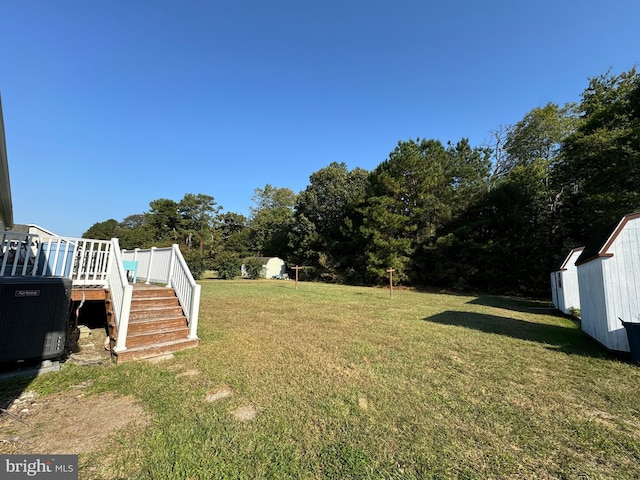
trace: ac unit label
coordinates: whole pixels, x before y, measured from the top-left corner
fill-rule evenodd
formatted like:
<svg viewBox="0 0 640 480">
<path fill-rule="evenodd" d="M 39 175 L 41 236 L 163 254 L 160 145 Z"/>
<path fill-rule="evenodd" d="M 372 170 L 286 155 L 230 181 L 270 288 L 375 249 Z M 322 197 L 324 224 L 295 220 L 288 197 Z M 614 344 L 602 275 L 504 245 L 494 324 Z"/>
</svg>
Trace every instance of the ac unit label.
<svg viewBox="0 0 640 480">
<path fill-rule="evenodd" d="M 40 294 L 40 290 L 32 289 L 28 290 L 16 290 L 15 293 L 15 297 L 19 298 L 28 297 L 38 297 Z"/>
</svg>

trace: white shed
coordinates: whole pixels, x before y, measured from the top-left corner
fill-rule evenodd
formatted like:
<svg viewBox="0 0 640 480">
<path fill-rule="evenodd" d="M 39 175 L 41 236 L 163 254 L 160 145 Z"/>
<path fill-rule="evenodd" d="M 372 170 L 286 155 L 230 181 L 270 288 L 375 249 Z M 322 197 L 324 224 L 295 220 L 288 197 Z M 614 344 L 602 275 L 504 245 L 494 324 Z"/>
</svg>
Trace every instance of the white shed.
<svg viewBox="0 0 640 480">
<path fill-rule="evenodd" d="M 262 262 L 262 277 L 267 279 L 276 278 L 280 279 L 284 277 L 285 271 L 285 261 L 277 257 L 251 257 L 252 259 L 256 259 Z M 241 269 L 241 273 L 243 277 L 249 276 L 248 275 L 244 264 L 242 264 Z"/>
<path fill-rule="evenodd" d="M 566 314 L 571 314 L 571 308 L 580 309 L 580 298 L 577 268 L 574 264 L 584 249 L 584 247 L 572 249 L 567 256 L 562 259 L 551 274 L 552 301 L 556 308 Z"/>
<path fill-rule="evenodd" d="M 585 248 L 576 262 L 578 272 L 579 290 L 581 305 L 581 328 L 589 335 L 610 350 L 626 352 L 630 351 L 625 329 L 619 319 L 627 321 L 639 321 L 640 311 L 640 212 L 624 216 L 618 223 L 590 242 Z"/>
</svg>

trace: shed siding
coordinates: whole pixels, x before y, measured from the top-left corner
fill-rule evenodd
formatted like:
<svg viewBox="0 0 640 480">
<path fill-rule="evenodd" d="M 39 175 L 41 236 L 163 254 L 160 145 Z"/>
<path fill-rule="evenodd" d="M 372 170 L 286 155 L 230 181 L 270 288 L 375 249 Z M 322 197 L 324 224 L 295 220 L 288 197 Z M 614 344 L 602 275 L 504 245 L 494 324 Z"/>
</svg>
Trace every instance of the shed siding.
<svg viewBox="0 0 640 480">
<path fill-rule="evenodd" d="M 608 324 L 612 334 L 613 350 L 629 351 L 629 347 L 626 332 L 619 319 L 620 318 L 626 321 L 639 321 L 640 309 L 640 277 L 640 219 L 635 219 L 628 222 L 608 251 L 614 255 L 605 260 L 603 270 L 607 292 L 607 312 Z"/>
<path fill-rule="evenodd" d="M 602 259 L 597 259 L 580 266 L 578 270 L 579 286 L 581 302 L 581 326 L 583 331 L 610 349 L 607 328 L 604 283 L 602 271 Z"/>
<path fill-rule="evenodd" d="M 251 257 L 257 259 L 262 262 L 262 269 L 261 276 L 268 279 L 276 277 L 279 278 L 283 276 L 286 271 L 286 266 L 285 261 L 277 257 Z M 244 278 L 248 275 L 244 263 L 241 267 L 241 273 Z"/>
<path fill-rule="evenodd" d="M 281 259 L 277 257 L 273 257 L 275 258 L 270 258 L 267 262 L 265 266 L 265 278 L 281 277 L 285 272 L 285 262 Z"/>
<path fill-rule="evenodd" d="M 611 350 L 630 351 L 626 332 L 619 318 L 628 321 L 640 321 L 640 218 L 633 218 L 624 224 L 605 251 L 600 252 L 604 255 L 579 266 L 578 271 L 583 330 Z"/>
<path fill-rule="evenodd" d="M 563 263 L 564 268 L 551 274 L 552 296 L 553 303 L 556 308 L 566 314 L 571 314 L 571 308 L 581 309 L 580 294 L 578 282 L 578 273 L 575 264 L 583 249 L 574 249 L 569 254 Z"/>
</svg>

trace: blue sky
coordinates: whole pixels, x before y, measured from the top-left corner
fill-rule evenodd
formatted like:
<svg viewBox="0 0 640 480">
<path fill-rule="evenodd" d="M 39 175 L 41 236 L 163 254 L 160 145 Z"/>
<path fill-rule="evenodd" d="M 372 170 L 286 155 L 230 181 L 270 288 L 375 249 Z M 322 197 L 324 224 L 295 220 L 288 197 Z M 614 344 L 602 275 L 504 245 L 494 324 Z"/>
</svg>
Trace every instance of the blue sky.
<svg viewBox="0 0 640 480">
<path fill-rule="evenodd" d="M 114 0 L 0 0 L 0 79 L 15 218 L 16 223 L 35 223 L 64 236 L 79 236 L 96 222 L 148 211 L 151 199 L 168 198 L 178 201 L 187 193 L 211 194 L 225 210 L 247 215 L 254 189 L 270 184 L 299 192 L 308 185 L 309 175 L 334 161 L 371 170 L 388 157 L 398 141 L 419 137 L 453 142 L 467 136 L 473 146 L 482 146 L 498 126 L 516 123 L 531 109 L 545 104 L 578 101 L 590 78 L 609 71 L 618 74 L 640 63 L 640 3 L 636 0 L 475 1 L 359 0 L 292 1 Z"/>
</svg>

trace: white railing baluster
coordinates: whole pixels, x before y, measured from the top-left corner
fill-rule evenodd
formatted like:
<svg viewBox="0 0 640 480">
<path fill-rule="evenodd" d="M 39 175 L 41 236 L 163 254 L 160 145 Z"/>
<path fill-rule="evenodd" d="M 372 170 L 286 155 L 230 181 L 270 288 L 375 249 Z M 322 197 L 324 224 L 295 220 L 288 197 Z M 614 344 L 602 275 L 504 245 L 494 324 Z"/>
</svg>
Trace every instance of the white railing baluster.
<svg viewBox="0 0 640 480">
<path fill-rule="evenodd" d="M 36 254 L 35 254 L 33 267 L 31 272 L 31 276 L 37 276 L 38 273 L 40 273 L 40 276 L 44 276 L 45 272 L 38 272 L 38 266 L 40 261 L 44 254 L 42 252 L 42 247 L 43 245 L 41 241 L 37 241 L 38 246 L 37 247 Z"/>
<path fill-rule="evenodd" d="M 29 236 L 26 241 L 25 246 L 25 257 L 21 273 L 21 276 L 25 276 L 28 268 L 29 260 L 30 257 L 29 252 L 31 252 L 33 237 Z"/>
<path fill-rule="evenodd" d="M 156 248 L 157 247 L 151 247 L 151 250 L 149 250 L 149 258 L 147 266 L 147 279 L 146 284 L 149 285 L 151 284 L 151 274 L 150 276 L 151 271 L 151 267 L 153 264 L 153 252 L 155 252 Z M 134 258 L 137 258 L 138 254 L 138 249 L 136 249 L 136 257 Z"/>
<path fill-rule="evenodd" d="M 11 268 L 11 276 L 15 276 L 16 274 L 17 269 L 19 261 L 20 247 L 21 243 L 19 240 L 13 242 L 14 248 L 8 250 L 14 252 L 13 256 L 13 260 Z"/>
<path fill-rule="evenodd" d="M 96 269 L 97 265 L 92 261 L 94 253 L 94 241 L 89 242 L 83 242 L 82 263 L 84 268 L 77 273 L 81 274 L 83 276 L 82 280 L 88 281 L 97 279 L 97 274 Z"/>
<path fill-rule="evenodd" d="M 172 249 L 171 252 L 170 261 L 167 278 L 166 283 L 167 283 L 166 287 L 172 287 L 172 278 L 175 266 L 176 255 L 176 251 L 177 249 L 179 254 L 180 252 L 178 246 L 174 244 Z"/>
</svg>

